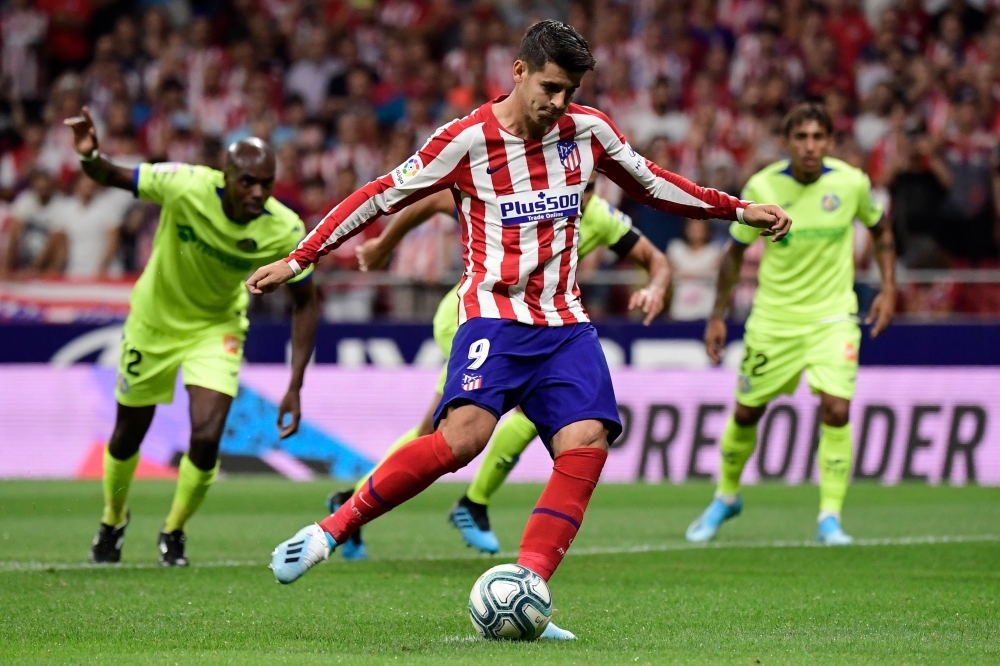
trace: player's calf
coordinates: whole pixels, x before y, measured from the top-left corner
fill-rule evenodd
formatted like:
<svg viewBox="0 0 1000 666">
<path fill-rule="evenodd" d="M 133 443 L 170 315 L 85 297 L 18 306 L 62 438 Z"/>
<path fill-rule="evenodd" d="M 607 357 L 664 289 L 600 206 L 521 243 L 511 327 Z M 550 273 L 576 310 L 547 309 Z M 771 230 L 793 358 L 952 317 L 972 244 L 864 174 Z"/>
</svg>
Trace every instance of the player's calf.
<svg viewBox="0 0 1000 666">
<path fill-rule="evenodd" d="M 552 474 L 529 520 L 522 537 L 518 564 L 530 568 L 547 581 L 561 562 L 580 527 L 588 504 L 607 457 L 607 452 L 604 448 L 582 447 L 563 451 L 555 456 Z"/>
<path fill-rule="evenodd" d="M 362 530 L 359 528 L 356 532 L 349 537 L 341 546 L 341 554 L 344 560 L 351 561 L 363 561 L 367 559 L 367 549 L 362 537 Z M 327 497 L 326 506 L 330 514 L 334 513 L 351 498 L 353 494 L 353 490 L 347 490 L 333 492 Z"/>
<path fill-rule="evenodd" d="M 345 542 L 364 525 L 421 492 L 445 473 L 453 472 L 464 467 L 464 463 L 458 460 L 439 431 L 428 436 L 419 438 L 390 455 L 368 480 L 364 487 L 355 493 L 332 515 L 318 524 L 305 527 L 293 537 L 279 545 L 273 553 L 272 567 L 279 582 L 289 583 L 297 579 L 318 562 L 324 560 L 337 545 Z"/>
<path fill-rule="evenodd" d="M 438 429 L 456 459 L 464 466 L 478 456 L 486 447 L 497 425 L 497 419 L 487 410 L 471 403 L 448 408 L 442 418 Z"/>
</svg>

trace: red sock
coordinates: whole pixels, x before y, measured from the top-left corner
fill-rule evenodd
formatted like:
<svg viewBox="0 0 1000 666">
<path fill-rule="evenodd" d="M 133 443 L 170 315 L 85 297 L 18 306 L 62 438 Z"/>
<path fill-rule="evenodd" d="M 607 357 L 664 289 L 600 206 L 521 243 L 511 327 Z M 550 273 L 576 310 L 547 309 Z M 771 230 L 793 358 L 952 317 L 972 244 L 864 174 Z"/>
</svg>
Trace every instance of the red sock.
<svg viewBox="0 0 1000 666">
<path fill-rule="evenodd" d="M 551 476 L 528 522 L 522 537 L 518 563 L 534 571 L 547 581 L 561 562 L 580 527 L 586 509 L 607 457 L 607 452 L 597 448 L 580 448 L 566 451 L 556 456 Z"/>
<path fill-rule="evenodd" d="M 458 461 L 440 433 L 435 432 L 404 445 L 383 461 L 364 487 L 358 491 L 331 516 L 319 523 L 322 529 L 330 534 L 338 544 L 343 543 L 360 527 L 423 491 L 443 474 L 461 469 L 465 465 Z"/>
</svg>

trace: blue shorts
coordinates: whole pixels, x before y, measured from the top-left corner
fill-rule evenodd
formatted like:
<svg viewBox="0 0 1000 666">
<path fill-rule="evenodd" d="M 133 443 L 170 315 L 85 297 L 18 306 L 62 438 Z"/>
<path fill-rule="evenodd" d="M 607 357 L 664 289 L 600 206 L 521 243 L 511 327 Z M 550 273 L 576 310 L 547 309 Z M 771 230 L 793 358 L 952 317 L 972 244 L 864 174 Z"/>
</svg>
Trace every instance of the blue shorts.
<svg viewBox="0 0 1000 666">
<path fill-rule="evenodd" d="M 518 405 L 535 425 L 544 444 L 551 450 L 550 440 L 561 428 L 578 421 L 593 419 L 602 421 L 609 432 L 609 444 L 621 434 L 622 428 L 609 369 L 595 329 L 588 323 L 556 327 L 526 325 L 514 321 L 479 317 L 469 320 L 459 327 L 453 343 L 443 395 L 434 417 L 435 427 L 449 405 L 468 403 L 484 408 L 498 418 Z"/>
</svg>

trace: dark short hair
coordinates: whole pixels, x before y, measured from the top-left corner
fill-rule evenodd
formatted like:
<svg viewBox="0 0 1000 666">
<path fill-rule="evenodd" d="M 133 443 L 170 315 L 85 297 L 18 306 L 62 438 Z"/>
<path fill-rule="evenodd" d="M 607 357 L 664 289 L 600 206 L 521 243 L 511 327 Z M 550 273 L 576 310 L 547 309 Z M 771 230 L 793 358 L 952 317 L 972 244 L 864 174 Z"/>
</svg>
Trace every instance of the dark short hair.
<svg viewBox="0 0 1000 666">
<path fill-rule="evenodd" d="M 543 20 L 529 27 L 521 42 L 517 57 L 528 65 L 530 71 L 542 70 L 547 62 L 552 62 L 568 72 L 582 72 L 594 70 L 596 62 L 586 41 L 574 27 L 556 20 Z"/>
<path fill-rule="evenodd" d="M 806 102 L 798 105 L 791 109 L 782 121 L 782 127 L 783 135 L 787 137 L 790 136 L 793 130 L 802 124 L 808 121 L 817 121 L 825 130 L 829 134 L 833 135 L 833 123 L 827 111 L 823 105 L 811 102 Z"/>
</svg>

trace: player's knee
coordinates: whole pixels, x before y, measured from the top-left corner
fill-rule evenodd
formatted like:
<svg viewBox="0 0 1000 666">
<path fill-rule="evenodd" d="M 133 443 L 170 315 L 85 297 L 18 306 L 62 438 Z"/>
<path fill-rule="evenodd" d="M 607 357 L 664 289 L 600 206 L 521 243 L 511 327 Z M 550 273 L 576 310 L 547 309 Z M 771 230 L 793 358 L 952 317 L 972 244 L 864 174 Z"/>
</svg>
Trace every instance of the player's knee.
<svg viewBox="0 0 1000 666">
<path fill-rule="evenodd" d="M 112 457 L 118 460 L 126 460 L 132 457 L 140 448 L 141 439 L 130 438 L 121 426 L 117 426 L 108 442 L 108 451 Z"/>
<path fill-rule="evenodd" d="M 430 417 L 425 417 L 425 418 L 418 427 L 417 437 L 425 436 L 434 432 L 433 422 Z"/>
<path fill-rule="evenodd" d="M 474 428 L 467 429 L 451 428 L 446 430 L 442 429 L 442 434 L 457 460 L 466 464 L 470 462 L 485 449 L 492 431 L 484 432 Z"/>
<path fill-rule="evenodd" d="M 198 468 L 204 471 L 208 471 L 214 468 L 218 459 L 219 445 L 219 439 L 212 440 L 198 439 L 192 436 L 188 453 L 189 460 Z"/>
<path fill-rule="evenodd" d="M 822 400 L 821 409 L 821 419 L 824 424 L 834 427 L 842 427 L 848 424 L 849 418 L 849 402 L 841 399 Z"/>
<path fill-rule="evenodd" d="M 602 422 L 595 420 L 588 420 L 571 424 L 558 431 L 553 438 L 551 444 L 553 454 L 557 455 L 565 451 L 580 448 L 601 448 L 606 450 L 608 446 L 608 431 Z"/>
<path fill-rule="evenodd" d="M 737 425 L 744 427 L 756 426 L 766 410 L 766 406 L 751 407 L 737 403 L 733 416 L 734 420 Z"/>
<path fill-rule="evenodd" d="M 457 459 L 464 463 L 470 462 L 486 448 L 497 421 L 490 413 L 483 409 L 470 405 L 466 405 L 449 410 L 439 426 L 442 435 Z"/>
<path fill-rule="evenodd" d="M 119 460 L 125 460 L 132 457 L 139 449 L 146 432 L 152 419 L 153 408 L 129 408 L 119 405 L 115 426 L 108 443 L 108 450 L 112 457 Z"/>
<path fill-rule="evenodd" d="M 224 424 L 207 423 L 193 424 L 191 433 L 188 457 L 195 466 L 203 470 L 209 470 L 213 468 L 218 458 L 218 453 Z"/>
</svg>

